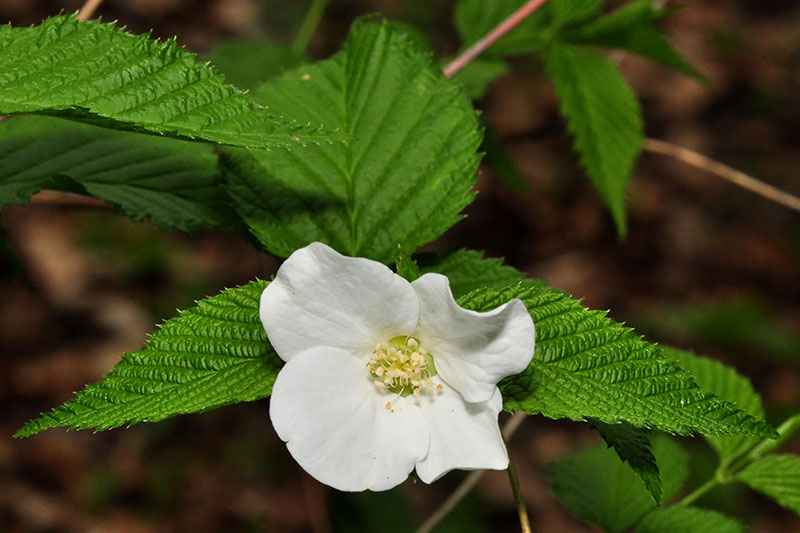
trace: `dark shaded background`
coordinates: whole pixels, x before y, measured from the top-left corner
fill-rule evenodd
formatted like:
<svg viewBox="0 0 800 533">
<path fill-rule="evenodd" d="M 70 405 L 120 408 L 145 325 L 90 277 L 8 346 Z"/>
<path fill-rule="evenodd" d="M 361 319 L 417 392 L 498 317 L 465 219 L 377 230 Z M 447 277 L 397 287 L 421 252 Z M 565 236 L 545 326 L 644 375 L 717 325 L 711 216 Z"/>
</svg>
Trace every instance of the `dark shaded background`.
<svg viewBox="0 0 800 533">
<path fill-rule="evenodd" d="M 406 531 L 420 523 L 464 476 L 454 472 L 432 486 L 407 484 L 386 494 L 339 494 L 318 484 L 297 467 L 271 429 L 266 400 L 101 434 L 55 430 L 19 442 L 9 436 L 27 420 L 71 397 L 71 393 L 108 372 L 123 352 L 137 350 L 156 323 L 203 296 L 273 273 L 279 263 L 229 234 L 166 232 L 113 213 L 37 206 L 11 206 L 1 216 L 12 252 L 0 252 L 0 522 L 0 531 Z M 652 339 L 722 359 L 750 377 L 765 400 L 770 421 L 778 422 L 800 407 L 800 272 L 800 228 L 798 214 L 662 156 L 642 155 L 630 189 L 630 235 L 619 243 L 609 217 L 577 165 L 557 112 L 557 103 L 537 61 L 517 60 L 512 74 L 496 82 L 479 106 L 507 144 L 529 189 L 524 194 L 501 183 L 490 168 L 483 168 L 478 199 L 467 210 L 468 218 L 428 248 L 441 250 L 459 247 L 482 249 L 585 300 L 586 306 L 608 310 Z M 800 7 L 793 1 L 695 1 L 664 24 L 673 42 L 713 82 L 713 90 L 647 61 L 622 55 L 621 67 L 642 101 L 648 135 L 698 150 L 800 195 Z M 291 39 L 307 3 L 246 0 L 108 0 L 98 11 L 106 20 L 117 19 L 134 32 L 152 31 L 202 54 L 223 37 Z M 585 425 L 529 418 L 511 445 L 536 532 L 593 531 L 572 518 L 549 493 L 545 472 L 548 462 L 599 442 Z M 375 11 L 422 26 L 441 56 L 455 54 L 459 45 L 450 22 L 451 1 L 334 0 L 310 49 L 320 59 L 335 51 L 355 16 Z M 490 472 L 441 531 L 515 531 L 519 528 L 505 473 Z M 786 510 L 744 489 L 725 486 L 699 503 L 724 510 L 751 523 L 754 531 L 797 531 L 800 521 Z M 28 26 L 62 10 L 76 11 L 81 1 L 5 0 L 0 4 L 0 21 Z M 700 440 L 682 440 L 696 454 L 695 472 L 713 469 L 713 457 Z M 787 448 L 800 452 L 797 439 Z"/>
</svg>

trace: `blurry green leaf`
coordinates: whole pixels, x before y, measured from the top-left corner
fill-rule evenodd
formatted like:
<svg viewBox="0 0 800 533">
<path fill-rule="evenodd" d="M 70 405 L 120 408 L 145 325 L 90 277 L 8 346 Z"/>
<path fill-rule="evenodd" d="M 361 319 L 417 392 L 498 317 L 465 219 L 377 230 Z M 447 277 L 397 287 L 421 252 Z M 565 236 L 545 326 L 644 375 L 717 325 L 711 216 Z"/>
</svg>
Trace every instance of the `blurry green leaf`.
<svg viewBox="0 0 800 533">
<path fill-rule="evenodd" d="M 633 471 L 623 463 L 615 452 L 603 446 L 579 453 L 551 464 L 548 473 L 552 492 L 572 514 L 584 521 L 594 524 L 611 533 L 622 532 L 630 528 L 648 512 L 656 507 L 651 495 Z M 666 502 L 677 493 L 688 474 L 688 455 L 672 440 L 661 436 L 653 440 L 653 450 L 659 470 L 663 473 L 663 497 Z"/>
<path fill-rule="evenodd" d="M 625 50 L 653 60 L 700 80 L 706 80 L 671 44 L 653 23 L 670 14 L 667 10 L 654 8 L 652 0 L 638 0 L 626 4 L 609 14 L 580 26 L 565 30 L 558 37 L 565 42 L 601 46 Z"/>
<path fill-rule="evenodd" d="M 589 419 L 589 424 L 599 432 L 609 447 L 613 447 L 620 459 L 628 464 L 642 481 L 656 504 L 661 505 L 661 483 L 660 474 L 654 457 L 651 448 L 648 431 L 625 423 L 612 425 Z"/>
<path fill-rule="evenodd" d="M 252 101 L 241 91 L 230 85 L 208 64 L 197 62 L 194 54 L 176 45 L 175 41 L 160 42 L 145 35 L 136 36 L 99 21 L 77 21 L 74 15 L 60 15 L 48 19 L 38 26 L 20 28 L 0 27 L 0 114 L 36 113 L 54 115 L 113 128 L 249 147 L 272 147 L 293 145 L 292 137 L 300 134 L 309 142 L 324 142 L 341 139 L 339 134 L 321 132 L 277 118 Z"/>
<path fill-rule="evenodd" d="M 58 427 L 105 430 L 141 422 L 156 422 L 175 415 L 205 411 L 232 403 L 255 400 L 269 396 L 277 374 L 283 363 L 269 344 L 259 317 L 259 300 L 267 281 L 254 281 L 247 285 L 225 291 L 216 296 L 198 302 L 197 306 L 184 311 L 177 317 L 166 321 L 140 351 L 125 354 L 122 360 L 101 382 L 89 385 L 73 399 L 28 423 L 16 433 L 15 437 L 27 437 L 48 429 Z"/>
<path fill-rule="evenodd" d="M 482 98 L 486 92 L 490 83 L 500 77 L 506 74 L 510 69 L 509 65 L 504 61 L 490 56 L 476 58 L 463 69 L 456 74 L 452 79 L 457 82 L 462 84 L 465 92 L 471 99 L 476 100 Z"/>
<path fill-rule="evenodd" d="M 724 400 L 733 403 L 741 409 L 759 419 L 765 417 L 760 397 L 753 388 L 749 380 L 738 373 L 732 368 L 710 358 L 698 356 L 690 352 L 668 347 L 662 347 L 662 353 L 667 357 L 676 361 L 681 367 L 689 372 L 700 387 L 714 393 Z M 739 435 L 727 437 L 706 436 L 706 439 L 718 454 L 722 462 L 726 462 L 746 451 L 759 441 L 759 437 L 751 437 Z"/>
<path fill-rule="evenodd" d="M 438 236 L 461 218 L 460 212 L 474 197 L 473 191 L 481 134 L 474 109 L 457 84 L 445 79 L 427 54 L 420 53 L 405 37 L 384 24 L 361 20 L 354 25 L 342 52 L 328 60 L 296 69 L 260 87 L 254 93 L 275 109 L 300 120 L 341 129 L 352 137 L 349 144 L 302 146 L 303 138 L 292 151 L 224 149 L 221 163 L 238 211 L 268 250 L 282 258 L 310 242 L 321 241 L 348 255 L 362 256 L 388 263 L 395 260 L 398 243 L 409 253 Z"/>
<path fill-rule="evenodd" d="M 626 3 L 614 11 L 604 16 L 598 16 L 602 0 L 550 0 L 531 16 L 516 27 L 489 49 L 490 54 L 519 54 L 541 51 L 551 44 L 564 43 L 591 45 L 625 50 L 661 63 L 702 81 L 706 80 L 671 44 L 654 24 L 670 14 L 672 10 L 654 8 L 652 0 L 637 0 Z M 461 0 L 455 8 L 455 23 L 464 43 L 471 44 L 477 41 L 524 4 L 526 0 L 495 0 L 489 3 L 478 0 Z"/>
<path fill-rule="evenodd" d="M 574 146 L 580 156 L 580 162 L 611 212 L 620 236 L 624 236 L 627 231 L 625 205 L 626 191 L 634 163 L 641 149 L 643 141 L 643 127 L 641 113 L 637 100 L 618 70 L 604 55 L 594 51 L 555 43 L 546 53 L 546 70 L 553 83 L 559 102 L 561 112 L 567 120 L 568 128 L 574 139 Z"/>
<path fill-rule="evenodd" d="M 790 509 L 800 516 L 800 456 L 792 455 L 769 455 L 754 462 L 737 475 L 736 479 L 745 483 L 752 488 L 774 500 L 781 505 Z"/>
<path fill-rule="evenodd" d="M 514 161 L 502 140 L 494 129 L 488 122 L 484 122 L 484 137 L 480 150 L 484 152 L 484 157 L 483 162 L 492 168 L 497 175 L 509 186 L 522 191 L 526 191 L 530 188 L 522 178 L 517 170 Z"/>
<path fill-rule="evenodd" d="M 501 288 L 520 281 L 525 277 L 524 273 L 504 264 L 502 258 L 483 258 L 483 252 L 471 250 L 462 249 L 447 254 L 437 259 L 432 263 L 421 262 L 420 273 L 437 272 L 448 277 L 454 297 L 458 298 L 478 288 Z"/>
<path fill-rule="evenodd" d="M 734 519 L 719 512 L 687 506 L 677 506 L 666 509 L 657 509 L 648 514 L 636 527 L 635 533 L 744 533 L 745 529 L 744 525 Z"/>
<path fill-rule="evenodd" d="M 575 21 L 579 21 L 596 15 L 603 3 L 603 0 L 549 0 L 548 5 L 552 15 L 552 23 L 556 26 L 561 26 Z"/>
<path fill-rule="evenodd" d="M 413 514 L 403 487 L 397 487 L 389 491 L 379 492 L 364 491 L 359 493 L 331 491 L 332 504 L 331 509 L 336 510 L 330 514 L 333 531 L 340 533 L 361 533 L 366 532 L 397 533 L 406 533 L 414 530 L 416 525 L 412 519 Z"/>
<path fill-rule="evenodd" d="M 800 363 L 800 334 L 794 329 L 776 319 L 767 305 L 757 300 L 745 298 L 735 298 L 727 301 L 705 302 L 694 305 L 679 306 L 654 313 L 648 318 L 649 329 L 660 335 L 669 334 L 670 336 L 699 337 L 721 348 L 732 352 L 743 351 L 751 351 L 777 358 L 796 364 Z"/>
<path fill-rule="evenodd" d="M 637 427 L 654 428 L 673 433 L 688 434 L 695 432 L 712 435 L 747 435 L 776 436 L 775 431 L 763 421 L 754 418 L 711 393 L 699 388 L 688 374 L 662 355 L 658 347 L 643 340 L 631 330 L 605 317 L 605 312 L 588 310 L 564 292 L 524 282 L 504 289 L 477 289 L 460 298 L 459 305 L 478 311 L 488 311 L 514 298 L 519 298 L 527 306 L 536 326 L 536 344 L 534 356 L 528 368 L 521 373 L 500 382 L 506 410 L 522 410 L 529 414 L 542 414 L 550 418 L 567 418 L 580 421 L 590 417 L 608 424 L 627 422 Z"/>
<path fill-rule="evenodd" d="M 233 228 L 239 218 L 228 203 L 213 150 L 210 145 L 109 130 L 48 117 L 21 116 L 0 122 L 0 205 L 27 202 L 31 195 L 44 188 L 65 190 L 94 196 L 119 206 L 124 213 L 135 220 L 148 220 L 164 228 L 176 227 L 190 231 L 219 227 Z"/>
<path fill-rule="evenodd" d="M 433 55 L 435 52 L 433 46 L 428 38 L 422 30 L 416 25 L 402 21 L 394 20 L 387 20 L 385 22 L 392 32 L 402 33 L 410 43 L 417 48 L 417 52 L 419 52 Z"/>
<path fill-rule="evenodd" d="M 217 70 L 224 75 L 227 81 L 242 89 L 250 89 L 292 68 L 308 62 L 304 56 L 295 52 L 289 46 L 272 43 L 265 41 L 222 41 L 216 45 L 209 55 L 209 59 Z"/>
</svg>

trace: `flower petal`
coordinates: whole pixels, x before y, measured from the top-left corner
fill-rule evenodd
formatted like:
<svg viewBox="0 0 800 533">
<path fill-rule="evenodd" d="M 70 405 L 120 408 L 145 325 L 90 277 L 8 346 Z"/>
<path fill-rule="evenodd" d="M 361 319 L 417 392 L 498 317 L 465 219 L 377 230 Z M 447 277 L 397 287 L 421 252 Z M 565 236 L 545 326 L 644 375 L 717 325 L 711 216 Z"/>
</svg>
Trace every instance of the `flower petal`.
<svg viewBox="0 0 800 533">
<path fill-rule="evenodd" d="M 278 354 L 286 362 L 302 351 L 315 346 L 328 346 L 367 356 L 373 351 L 376 343 L 398 335 L 410 334 L 416 325 L 418 314 L 418 301 L 408 282 L 381 263 L 363 258 L 345 257 L 323 243 L 313 243 L 294 252 L 279 269 L 275 278 L 262 293 L 260 305 L 260 317 L 270 341 Z"/>
<path fill-rule="evenodd" d="M 508 467 L 508 457 L 498 424 L 498 415 L 502 407 L 502 395 L 496 387 L 493 395 L 488 402 L 467 403 L 455 389 L 443 383 L 443 390 L 419 395 L 418 401 L 430 428 L 430 446 L 427 456 L 416 464 L 416 471 L 420 479 L 426 483 L 431 483 L 453 469 L 463 469 L 467 470 L 484 469 L 502 470 Z"/>
<path fill-rule="evenodd" d="M 535 330 L 533 322 L 523 302 L 516 298 L 491 311 L 482 313 L 464 309 L 457 305 L 450 289 L 448 280 L 444 275 L 429 273 L 411 283 L 418 296 L 420 305 L 418 338 L 433 357 L 438 374 L 469 402 L 488 401 L 495 392 L 497 382 L 504 377 L 519 373 L 527 367 L 533 357 L 535 338 Z"/>
<path fill-rule="evenodd" d="M 403 482 L 417 463 L 428 452 L 429 432 L 425 418 L 417 405 L 387 391 L 376 388 L 364 364 L 347 352 L 333 348 L 319 347 L 297 354 L 280 371 L 273 388 L 270 409 L 270 417 L 277 433 L 286 442 L 291 455 L 311 475 L 320 481 L 342 491 L 387 490 Z"/>
</svg>

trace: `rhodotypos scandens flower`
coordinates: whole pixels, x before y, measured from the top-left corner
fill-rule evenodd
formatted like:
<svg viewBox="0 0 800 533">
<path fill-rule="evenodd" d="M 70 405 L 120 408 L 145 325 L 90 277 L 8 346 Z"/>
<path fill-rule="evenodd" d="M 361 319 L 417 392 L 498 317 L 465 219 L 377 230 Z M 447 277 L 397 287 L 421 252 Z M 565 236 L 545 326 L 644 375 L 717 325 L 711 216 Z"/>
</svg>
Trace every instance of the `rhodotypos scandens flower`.
<svg viewBox="0 0 800 533">
<path fill-rule="evenodd" d="M 496 382 L 527 367 L 534 353 L 534 324 L 523 303 L 515 299 L 485 314 L 459 308 L 452 295 L 446 276 L 429 273 L 410 283 L 382 264 L 368 259 L 345 257 L 322 243 L 314 243 L 291 254 L 261 297 L 260 316 L 274 349 L 286 363 L 278 375 L 271 394 L 270 417 L 277 432 L 299 464 L 318 480 L 342 491 L 387 490 L 403 482 L 414 468 L 422 481 L 430 483 L 453 469 L 507 469 L 508 456 L 496 421 L 503 402 Z"/>
</svg>

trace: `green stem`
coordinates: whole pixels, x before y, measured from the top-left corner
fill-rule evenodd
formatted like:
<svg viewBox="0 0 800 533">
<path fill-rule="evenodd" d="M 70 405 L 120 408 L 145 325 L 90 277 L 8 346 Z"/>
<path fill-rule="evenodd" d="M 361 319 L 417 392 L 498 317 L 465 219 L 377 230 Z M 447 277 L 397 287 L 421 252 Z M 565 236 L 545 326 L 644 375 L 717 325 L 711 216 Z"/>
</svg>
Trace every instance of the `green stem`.
<svg viewBox="0 0 800 533">
<path fill-rule="evenodd" d="M 305 16 L 297 35 L 294 40 L 291 46 L 291 50 L 298 55 L 304 54 L 321 19 L 329 0 L 313 0 Z"/>
<path fill-rule="evenodd" d="M 784 421 L 776 430 L 779 435 L 777 439 L 763 438 L 741 454 L 735 457 L 719 469 L 724 473 L 724 478 L 728 479 L 732 478 L 755 461 L 767 454 L 772 452 L 786 441 L 797 430 L 800 425 L 800 415 L 795 415 Z"/>
<path fill-rule="evenodd" d="M 519 517 L 522 533 L 532 533 L 528 516 L 516 472 L 516 471 L 509 456 L 509 465 L 507 471 L 516 503 L 516 506 Z"/>
<path fill-rule="evenodd" d="M 800 426 L 800 415 L 796 415 L 784 421 L 777 430 L 780 437 L 776 439 L 763 439 L 753 445 L 741 454 L 719 465 L 713 477 L 675 504 L 677 505 L 688 505 L 694 502 L 710 490 L 718 485 L 732 481 L 736 475 L 756 460 L 777 448 Z"/>
<path fill-rule="evenodd" d="M 676 503 L 676 506 L 680 506 L 687 505 L 691 504 L 720 483 L 720 481 L 715 474 L 715 476 Z"/>
</svg>

